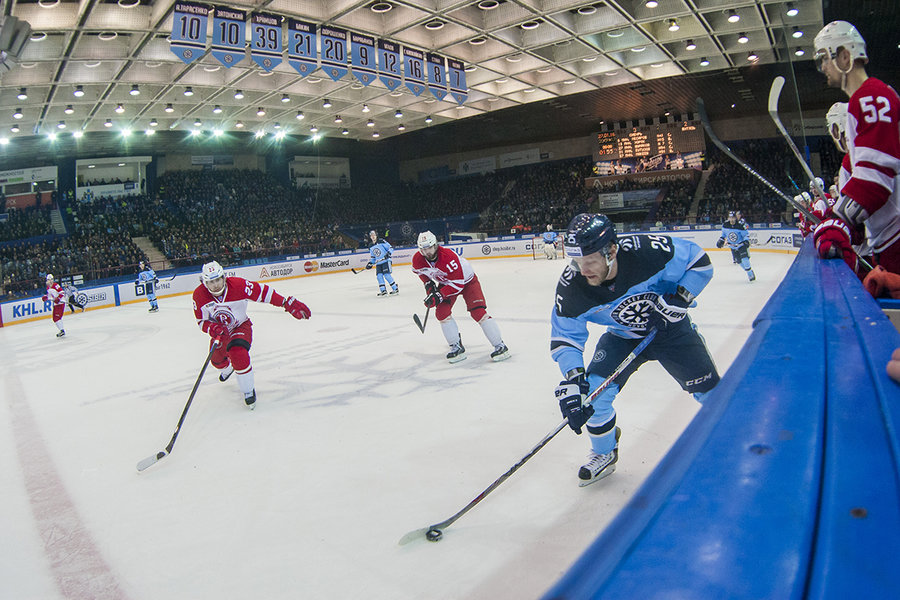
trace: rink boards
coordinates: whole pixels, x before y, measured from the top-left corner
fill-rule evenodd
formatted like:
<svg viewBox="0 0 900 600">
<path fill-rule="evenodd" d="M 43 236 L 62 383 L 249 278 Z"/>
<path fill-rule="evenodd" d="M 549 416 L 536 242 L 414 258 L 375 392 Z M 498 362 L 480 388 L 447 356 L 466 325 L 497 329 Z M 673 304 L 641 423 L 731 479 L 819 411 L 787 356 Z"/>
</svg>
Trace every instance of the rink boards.
<svg viewBox="0 0 900 600">
<path fill-rule="evenodd" d="M 264 283 L 293 278 L 364 269 L 371 255 L 366 251 L 344 251 L 314 255 L 287 257 L 283 260 L 270 262 L 260 260 L 254 264 L 227 267 L 226 274 Z M 532 235 L 519 236 L 509 235 L 475 242 L 455 243 L 446 246 L 469 260 L 520 257 L 532 257 Z M 104 285 L 83 287 L 78 290 L 85 293 L 88 300 L 87 309 L 113 307 L 145 300 L 142 286 L 137 286 L 131 278 Z M 49 302 L 42 302 L 40 298 L 28 298 L 3 303 L 0 307 L 0 326 L 29 322 L 50 317 L 52 308 Z M 796 252 L 802 240 L 796 229 L 752 229 L 750 233 L 751 246 L 756 250 Z M 158 298 L 190 293 L 198 286 L 199 266 L 178 271 L 160 274 L 156 292 Z M 721 232 L 717 230 L 682 230 L 670 232 L 651 232 L 651 235 L 668 235 L 689 239 L 708 249 L 714 249 Z M 394 266 L 410 264 L 416 248 L 394 248 L 392 257 Z"/>
</svg>

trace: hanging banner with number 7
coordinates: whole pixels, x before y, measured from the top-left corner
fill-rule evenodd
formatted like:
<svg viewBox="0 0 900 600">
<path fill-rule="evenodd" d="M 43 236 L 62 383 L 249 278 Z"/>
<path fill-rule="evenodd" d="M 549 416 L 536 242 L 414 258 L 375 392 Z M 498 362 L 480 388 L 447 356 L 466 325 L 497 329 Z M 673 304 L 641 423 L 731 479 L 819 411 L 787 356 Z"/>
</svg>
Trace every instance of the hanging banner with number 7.
<svg viewBox="0 0 900 600">
<path fill-rule="evenodd" d="M 281 17 L 276 15 L 258 13 L 251 16 L 251 59 L 267 71 L 271 71 L 282 62 L 282 38 Z"/>
<path fill-rule="evenodd" d="M 244 59 L 246 54 L 245 45 L 246 15 L 244 11 L 216 7 L 214 11 L 213 30 L 213 40 L 210 53 L 227 68 L 236 65 Z"/>
<path fill-rule="evenodd" d="M 320 32 L 322 48 L 321 53 L 322 68 L 333 81 L 337 81 L 347 74 L 349 70 L 346 65 L 347 53 L 347 31 L 342 29 L 331 27 L 321 27 Z"/>
<path fill-rule="evenodd" d="M 403 46 L 402 50 L 404 59 L 405 81 L 407 88 L 417 97 L 425 90 L 424 53 L 419 50 Z"/>
<path fill-rule="evenodd" d="M 448 58 L 449 84 L 450 94 L 460 105 L 464 103 L 467 98 L 467 88 L 464 65 L 460 61 Z"/>
<path fill-rule="evenodd" d="M 209 8 L 203 5 L 178 1 L 174 6 L 172 31 L 170 37 L 170 50 L 185 63 L 189 64 L 204 55 L 206 48 L 207 27 Z"/>
</svg>

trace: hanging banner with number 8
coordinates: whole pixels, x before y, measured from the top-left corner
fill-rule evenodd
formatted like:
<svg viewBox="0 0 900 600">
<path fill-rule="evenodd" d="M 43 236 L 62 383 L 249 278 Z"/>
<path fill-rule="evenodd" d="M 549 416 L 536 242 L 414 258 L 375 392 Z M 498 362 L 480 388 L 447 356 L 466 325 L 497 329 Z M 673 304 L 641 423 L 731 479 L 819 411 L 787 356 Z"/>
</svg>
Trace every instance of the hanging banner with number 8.
<svg viewBox="0 0 900 600">
<path fill-rule="evenodd" d="M 245 11 L 219 8 L 214 9 L 213 32 L 213 40 L 210 54 L 226 67 L 234 66 L 243 60 L 246 54 L 245 46 L 246 16 Z"/>
<path fill-rule="evenodd" d="M 271 71 L 282 62 L 282 40 L 281 17 L 274 15 L 262 13 L 258 13 L 251 16 L 251 58 L 266 71 Z"/>
<path fill-rule="evenodd" d="M 178 2 L 174 5 L 172 31 L 170 37 L 170 50 L 185 63 L 189 64 L 204 55 L 206 48 L 207 26 L 209 8 L 203 5 L 183 2 Z"/>
</svg>

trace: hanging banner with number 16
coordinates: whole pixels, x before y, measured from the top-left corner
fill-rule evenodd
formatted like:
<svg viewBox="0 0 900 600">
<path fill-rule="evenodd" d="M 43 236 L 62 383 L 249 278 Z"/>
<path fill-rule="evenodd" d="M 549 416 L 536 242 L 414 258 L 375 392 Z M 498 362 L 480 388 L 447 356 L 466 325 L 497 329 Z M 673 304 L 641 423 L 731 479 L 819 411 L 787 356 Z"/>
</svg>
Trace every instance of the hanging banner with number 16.
<svg viewBox="0 0 900 600">
<path fill-rule="evenodd" d="M 183 2 L 176 2 L 174 7 L 172 31 L 170 37 L 170 50 L 185 63 L 189 64 L 205 54 L 206 44 L 208 14 L 209 10 L 205 5 Z"/>
<path fill-rule="evenodd" d="M 404 59 L 405 81 L 407 87 L 417 98 L 425 89 L 425 84 L 424 52 L 403 45 L 402 50 Z"/>
<path fill-rule="evenodd" d="M 282 62 L 282 40 L 281 17 L 274 15 L 262 13 L 258 13 L 251 16 L 251 58 L 266 71 L 271 71 Z"/>
<path fill-rule="evenodd" d="M 234 66 L 245 58 L 245 27 L 246 15 L 244 11 L 215 7 L 214 11 L 213 30 L 213 40 L 211 48 L 211 54 L 226 67 Z"/>
</svg>

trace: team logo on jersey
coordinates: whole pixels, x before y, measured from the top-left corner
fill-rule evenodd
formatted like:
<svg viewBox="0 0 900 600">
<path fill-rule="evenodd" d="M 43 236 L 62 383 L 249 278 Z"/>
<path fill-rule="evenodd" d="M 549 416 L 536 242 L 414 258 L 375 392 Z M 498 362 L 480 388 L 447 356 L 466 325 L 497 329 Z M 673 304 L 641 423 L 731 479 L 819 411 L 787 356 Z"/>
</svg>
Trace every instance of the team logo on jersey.
<svg viewBox="0 0 900 600">
<path fill-rule="evenodd" d="M 607 354 L 604 349 L 598 349 L 593 356 L 592 362 L 597 363 L 601 362 L 606 359 Z"/>
<path fill-rule="evenodd" d="M 727 236 L 727 239 L 729 243 L 734 244 L 738 243 L 738 234 L 735 232 L 729 232 Z"/>
<path fill-rule="evenodd" d="M 231 331 L 235 325 L 234 315 L 227 309 L 214 309 L 211 316 L 213 321 L 223 324 Z"/>
<path fill-rule="evenodd" d="M 654 312 L 658 297 L 657 293 L 647 292 L 627 297 L 612 311 L 610 316 L 617 322 L 627 327 L 634 329 L 645 329 L 648 324 L 650 315 Z"/>
<path fill-rule="evenodd" d="M 640 240 L 635 236 L 627 236 L 629 237 L 619 238 L 617 242 L 621 250 L 632 250 L 636 249 L 640 247 Z"/>
</svg>

